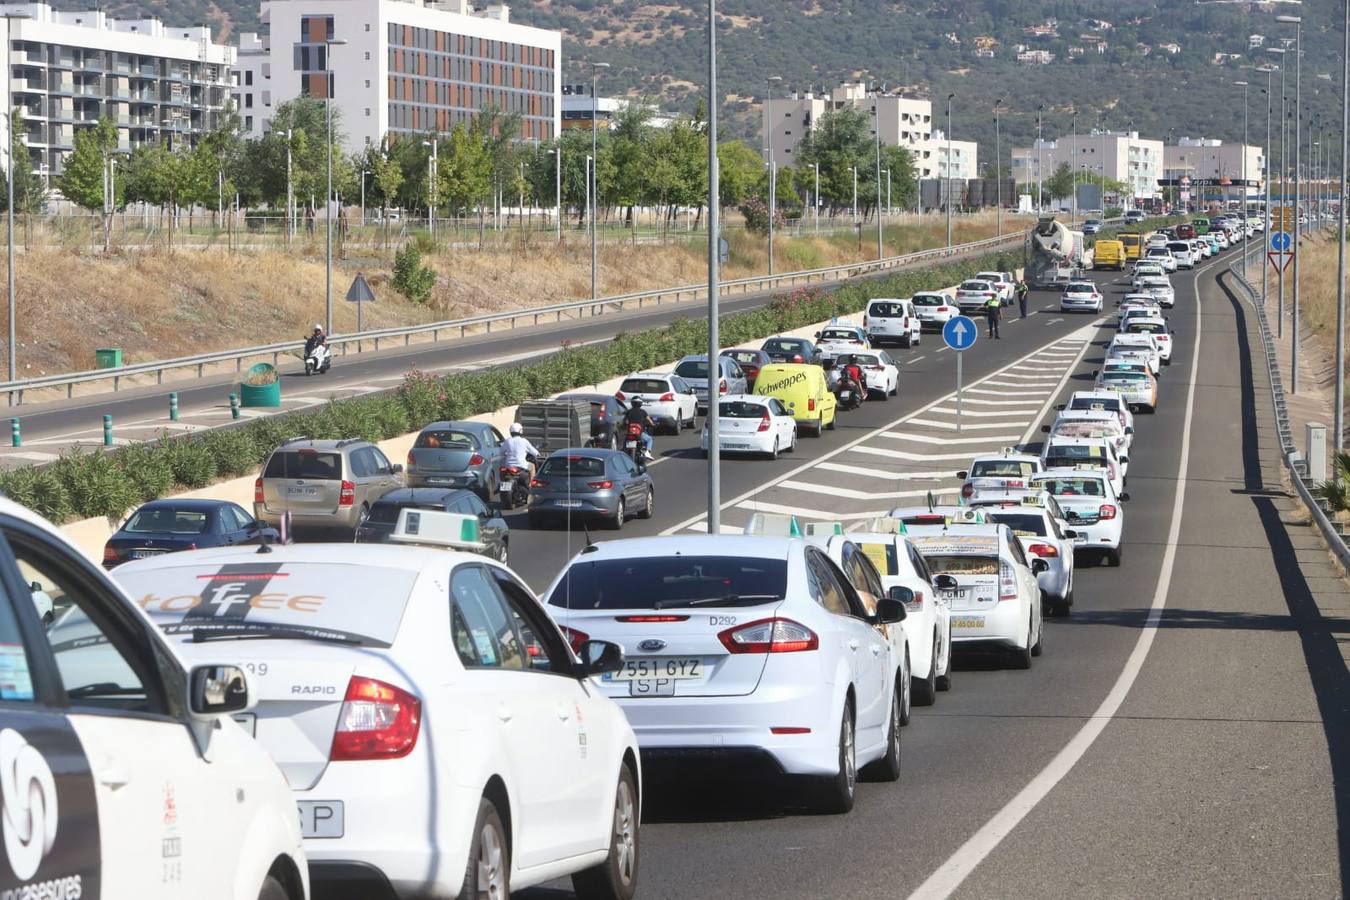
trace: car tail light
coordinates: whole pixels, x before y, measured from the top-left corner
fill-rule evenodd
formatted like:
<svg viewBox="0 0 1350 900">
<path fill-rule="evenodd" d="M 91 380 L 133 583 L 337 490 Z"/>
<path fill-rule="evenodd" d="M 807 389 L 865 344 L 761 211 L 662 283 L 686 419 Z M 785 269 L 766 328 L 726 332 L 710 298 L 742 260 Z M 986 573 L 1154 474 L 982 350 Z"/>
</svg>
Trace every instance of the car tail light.
<svg viewBox="0 0 1350 900">
<path fill-rule="evenodd" d="M 962 486 L 961 495 L 966 498 L 972 497 L 974 493 L 974 487 L 971 483 L 967 483 Z"/>
<path fill-rule="evenodd" d="M 353 506 L 355 499 L 355 485 L 351 482 L 345 480 L 341 482 L 339 506 Z"/>
<path fill-rule="evenodd" d="M 622 391 L 616 391 L 615 396 L 620 402 L 627 402 L 627 399 L 625 395 Z"/>
<path fill-rule="evenodd" d="M 590 639 L 588 634 L 579 630 L 564 625 L 559 627 L 563 635 L 575 653 L 579 653 L 583 644 Z"/>
<path fill-rule="evenodd" d="M 110 544 L 105 545 L 103 553 L 103 562 L 106 563 L 115 562 L 119 561 L 120 557 L 116 549 Z"/>
<path fill-rule="evenodd" d="M 819 637 L 807 627 L 790 619 L 774 617 L 755 621 L 719 632 L 718 638 L 727 650 L 732 654 L 755 653 L 775 653 L 813 651 L 819 648 Z"/>
<path fill-rule="evenodd" d="M 1108 471 L 1108 476 L 1113 482 L 1117 476 L 1116 467 L 1114 463 L 1108 463 L 1107 467 Z"/>
<path fill-rule="evenodd" d="M 946 306 L 941 306 L 936 309 L 936 312 L 949 312 L 950 308 Z"/>
<path fill-rule="evenodd" d="M 1117 510 L 1116 506 L 1107 504 L 1109 505 L 1104 505 L 1099 508 L 1099 519 L 1104 520 L 1114 519 L 1117 514 Z"/>
<path fill-rule="evenodd" d="M 1017 587 L 1016 578 L 1011 564 L 1004 560 L 1000 560 L 999 569 L 1000 600 L 1011 600 L 1017 597 Z"/>
<path fill-rule="evenodd" d="M 468 466 L 475 466 L 482 465 L 485 461 L 483 457 L 477 453 L 473 453 L 468 462 Z"/>
<path fill-rule="evenodd" d="M 862 327 L 866 327 L 868 323 L 868 319 L 865 313 L 862 319 Z"/>
<path fill-rule="evenodd" d="M 414 749 L 420 725 L 420 700 L 415 696 L 395 686 L 370 678 L 351 676 L 331 746 L 330 761 L 342 761 L 392 759 L 404 757 Z"/>
<path fill-rule="evenodd" d="M 759 425 L 757 428 L 757 432 L 765 432 L 769 430 L 771 425 L 771 419 L 769 414 L 766 411 L 763 415 Z"/>
<path fill-rule="evenodd" d="M 691 617 L 687 615 L 630 615 L 628 616 L 618 616 L 615 620 L 621 623 L 668 623 L 683 622 L 688 620 Z"/>
<path fill-rule="evenodd" d="M 670 402 L 674 401 L 675 397 L 673 392 L 668 392 L 661 395 L 658 402 Z"/>
<path fill-rule="evenodd" d="M 796 735 L 811 734 L 811 729 L 807 727 L 792 726 L 777 726 L 770 729 L 772 735 Z"/>
<path fill-rule="evenodd" d="M 792 362 L 795 363 L 800 364 L 804 362 L 803 357 L 799 354 L 792 356 Z"/>
<path fill-rule="evenodd" d="M 544 488 L 548 486 L 548 482 L 544 480 L 537 478 L 532 478 L 530 482 L 530 487 L 540 488 Z"/>
<path fill-rule="evenodd" d="M 258 504 L 265 503 L 264 498 L 263 479 L 260 477 L 255 479 L 254 492 L 254 502 Z"/>
<path fill-rule="evenodd" d="M 719 382 L 719 394 L 726 394 L 728 391 L 728 385 L 725 379 L 721 379 Z"/>
<path fill-rule="evenodd" d="M 406 467 L 409 469 L 413 468 L 415 464 L 415 454 L 411 449 L 406 456 Z"/>
<path fill-rule="evenodd" d="M 597 490 L 602 490 L 611 489 L 614 484 L 612 480 L 601 480 L 603 481 L 589 482 L 587 483 L 587 487 Z"/>
<path fill-rule="evenodd" d="M 756 379 L 759 373 L 759 366 L 748 366 L 742 368 L 747 379 Z"/>
<path fill-rule="evenodd" d="M 815 411 L 816 403 L 815 398 L 808 398 L 807 407 L 809 413 Z"/>
<path fill-rule="evenodd" d="M 1045 557 L 1054 558 L 1059 556 L 1058 550 L 1054 546 L 1043 543 L 1033 543 L 1027 547 L 1028 552 L 1039 557 Z"/>
</svg>

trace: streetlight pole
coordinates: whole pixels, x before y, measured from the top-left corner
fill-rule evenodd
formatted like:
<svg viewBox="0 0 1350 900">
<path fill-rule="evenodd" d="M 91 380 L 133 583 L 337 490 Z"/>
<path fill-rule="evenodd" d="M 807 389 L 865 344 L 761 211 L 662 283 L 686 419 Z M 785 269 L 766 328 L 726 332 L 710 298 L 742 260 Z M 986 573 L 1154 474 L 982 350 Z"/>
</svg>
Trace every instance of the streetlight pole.
<svg viewBox="0 0 1350 900">
<path fill-rule="evenodd" d="M 1279 168 L 1280 190 L 1280 201 L 1283 207 L 1287 194 L 1287 126 L 1288 122 L 1286 80 L 1287 65 L 1282 61 L 1287 47 L 1267 48 L 1267 52 L 1281 56 L 1281 119 Z M 1283 338 L 1284 290 L 1285 280 L 1283 266 L 1277 269 L 1277 305 L 1276 324 L 1277 338 Z M 1271 224 L 1274 225 L 1274 218 L 1271 214 Z M 1268 206 L 1268 214 L 1274 212 Z"/>
<path fill-rule="evenodd" d="M 852 203 L 852 217 L 854 226 L 858 227 L 857 194 L 857 166 L 851 166 L 853 184 Z"/>
<path fill-rule="evenodd" d="M 433 135 L 432 139 L 423 141 L 422 145 L 430 148 L 430 154 L 428 158 L 428 224 L 432 245 L 435 246 L 435 211 L 437 206 L 438 182 L 438 135 Z"/>
<path fill-rule="evenodd" d="M 886 204 L 886 211 L 888 216 L 892 214 L 892 171 L 889 167 L 886 171 L 887 181 Z"/>
<path fill-rule="evenodd" d="M 1037 107 L 1037 144 L 1036 165 L 1037 187 L 1037 210 L 1039 215 L 1043 210 L 1043 168 L 1042 164 L 1043 124 L 1043 112 L 1045 107 L 1043 103 Z"/>
<path fill-rule="evenodd" d="M 1265 193 L 1265 208 L 1263 214 L 1265 223 L 1271 222 L 1271 177 L 1272 148 L 1271 137 L 1272 85 L 1273 65 L 1266 68 L 1267 80 L 1267 87 L 1261 90 L 1267 97 L 1267 120 L 1266 139 L 1264 153 L 1263 178 Z M 1268 299 L 1268 279 L 1270 264 L 1269 255 L 1263 258 L 1262 274 L 1263 278 L 1262 295 L 1262 307 L 1266 308 Z M 1264 226 L 1261 233 L 1265 234 Z"/>
<path fill-rule="evenodd" d="M 952 204 L 951 187 L 953 162 L 952 145 L 952 102 L 956 93 L 950 93 L 947 98 L 947 177 L 945 182 L 946 228 L 946 245 L 949 249 L 953 245 L 952 224 Z"/>
<path fill-rule="evenodd" d="M 560 245 L 562 240 L 561 203 L 561 148 L 560 144 L 547 152 L 555 156 L 555 238 Z"/>
<path fill-rule="evenodd" d="M 813 163 L 814 177 L 814 229 L 817 234 L 819 233 L 820 186 L 819 163 Z"/>
<path fill-rule="evenodd" d="M 5 111 L 9 126 L 9 144 L 4 151 L 8 160 L 7 185 L 7 287 L 8 294 L 7 313 L 8 337 L 8 380 L 13 383 L 17 378 L 17 347 L 16 278 L 14 258 L 15 247 L 14 234 L 14 177 L 15 163 L 13 156 L 15 122 L 13 116 L 14 107 L 12 84 L 12 66 L 6 69 L 6 93 L 9 108 Z M 25 13 L 4 13 L 6 45 L 13 47 L 12 36 L 15 22 L 30 17 Z"/>
<path fill-rule="evenodd" d="M 1233 85 L 1242 86 L 1244 90 L 1244 138 L 1241 151 L 1242 157 L 1242 168 L 1241 173 L 1242 183 L 1241 194 L 1242 198 L 1241 205 L 1244 227 L 1242 266 L 1242 270 L 1244 281 L 1247 275 L 1247 259 L 1250 248 L 1250 229 L 1246 228 L 1247 210 L 1247 157 L 1249 98 L 1249 83 L 1245 80 L 1233 81 Z"/>
<path fill-rule="evenodd" d="M 332 47 L 347 44 L 345 39 L 328 38 L 325 42 L 325 116 L 327 149 L 325 215 L 326 230 L 325 273 L 325 333 L 331 336 L 333 331 L 332 282 L 332 200 L 333 195 L 332 178 L 332 126 L 331 103 L 334 90 L 334 77 L 331 62 Z"/>
<path fill-rule="evenodd" d="M 709 226 L 708 243 L 708 343 L 707 352 L 710 372 L 720 351 L 719 318 L 720 213 L 719 176 L 717 148 L 717 117 L 719 98 L 717 86 L 716 53 L 716 0 L 709 0 L 707 36 L 708 40 L 708 182 L 709 188 L 708 211 Z M 708 534 L 720 534 L 720 450 L 718 417 L 713 407 L 713 393 L 709 390 L 709 414 L 705 420 L 708 433 L 707 512 Z"/>
<path fill-rule="evenodd" d="M 1000 168 L 1001 164 L 1001 143 L 999 110 L 1006 97 L 998 100 L 993 107 L 996 143 L 993 171 L 996 188 L 996 220 L 997 236 L 1002 237 L 1002 196 L 1001 185 L 1002 181 Z"/>
<path fill-rule="evenodd" d="M 1071 224 L 1077 221 L 1077 174 L 1078 168 L 1077 143 L 1077 114 L 1075 109 L 1072 115 L 1072 132 L 1071 153 L 1073 161 L 1071 169 L 1072 188 L 1071 209 Z"/>
<path fill-rule="evenodd" d="M 884 258 L 883 237 L 883 219 L 881 201 L 881 150 L 879 104 L 879 98 L 874 96 L 873 110 L 875 135 L 875 157 L 876 191 L 875 205 L 877 220 L 877 260 Z"/>
<path fill-rule="evenodd" d="M 598 133 L 597 129 L 598 117 L 598 98 L 597 91 L 599 70 L 609 68 L 611 64 L 604 62 L 591 62 L 592 77 L 591 81 L 592 113 L 592 150 L 588 181 L 588 215 L 590 220 L 591 242 L 591 299 L 597 299 L 598 277 L 598 229 L 596 219 L 598 207 Z"/>
<path fill-rule="evenodd" d="M 1339 452 L 1343 445 L 1344 429 L 1345 380 L 1346 277 L 1347 273 L 1346 257 L 1347 223 L 1346 197 L 1347 189 L 1346 161 L 1350 146 L 1350 1 L 1344 4 L 1343 24 L 1341 140 L 1337 169 L 1339 174 L 1338 247 L 1335 364 L 1336 371 L 1334 401 L 1333 449 Z"/>
<path fill-rule="evenodd" d="M 774 274 L 774 221 L 776 209 L 776 171 L 773 152 L 773 120 L 771 108 L 771 100 L 772 88 L 775 82 L 781 83 L 782 76 L 768 76 L 764 112 L 764 116 L 767 146 L 765 151 L 769 182 L 767 195 L 768 245 L 768 274 Z"/>
<path fill-rule="evenodd" d="M 1301 154 L 1301 16 L 1276 16 L 1276 22 L 1295 24 L 1295 75 L 1294 150 L 1294 225 L 1293 294 L 1291 316 L 1291 393 L 1297 394 L 1299 389 L 1298 354 L 1300 302 L 1300 261 L 1299 242 L 1301 230 L 1300 221 L 1302 211 L 1301 180 L 1300 176 Z"/>
<path fill-rule="evenodd" d="M 286 230 L 288 246 L 293 242 L 295 218 L 294 211 L 294 199 L 292 181 L 292 129 L 287 128 L 286 134 L 286 193 L 287 215 Z"/>
</svg>

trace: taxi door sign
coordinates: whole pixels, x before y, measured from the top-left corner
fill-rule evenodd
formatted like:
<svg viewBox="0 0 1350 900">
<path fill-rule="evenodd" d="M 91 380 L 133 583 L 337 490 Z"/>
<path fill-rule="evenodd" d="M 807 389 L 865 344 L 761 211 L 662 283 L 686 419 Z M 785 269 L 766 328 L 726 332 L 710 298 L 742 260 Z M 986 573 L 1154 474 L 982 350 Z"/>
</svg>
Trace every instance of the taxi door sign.
<svg viewBox="0 0 1350 900">
<path fill-rule="evenodd" d="M 97 900 L 101 890 L 100 858 L 101 848 L 96 794 L 88 756 L 66 716 L 37 708 L 31 711 L 0 711 L 0 834 L 3 838 L 5 863 L 0 868 L 0 899 L 11 900 L 26 898 Z"/>
</svg>

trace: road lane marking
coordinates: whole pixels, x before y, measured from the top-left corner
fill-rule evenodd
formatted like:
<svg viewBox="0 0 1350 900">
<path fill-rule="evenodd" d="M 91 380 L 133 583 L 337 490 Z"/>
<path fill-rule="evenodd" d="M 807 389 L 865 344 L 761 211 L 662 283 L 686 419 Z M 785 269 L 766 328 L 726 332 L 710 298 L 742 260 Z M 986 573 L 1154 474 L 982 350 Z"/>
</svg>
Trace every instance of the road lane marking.
<svg viewBox="0 0 1350 900">
<path fill-rule="evenodd" d="M 931 488 L 891 491 L 861 490 L 821 484 L 789 480 L 777 484 L 774 489 L 788 489 L 802 492 L 819 494 L 857 500 L 880 499 L 895 499 L 919 496 L 925 496 Z"/>
<path fill-rule="evenodd" d="M 973 444 L 984 444 L 994 442 L 1008 442 L 1017 441 L 1019 436 L 1015 434 L 1009 435 L 990 435 L 966 438 L 954 438 L 943 436 L 934 436 L 886 431 L 881 436 L 891 439 L 924 443 L 945 445 L 960 444 L 966 445 Z"/>
<path fill-rule="evenodd" d="M 736 503 L 735 507 L 752 513 L 757 512 L 795 516 L 806 521 L 849 521 L 882 517 L 889 514 L 891 507 L 885 509 L 860 512 L 838 513 L 810 508 L 756 501 L 751 499 Z M 916 495 L 923 496 L 928 491 L 916 491 Z"/>
<path fill-rule="evenodd" d="M 963 398 L 963 406 L 969 404 L 985 406 L 1028 406 L 1035 407 L 1039 405 L 1040 400 L 993 400 L 977 398 Z M 1003 392 L 992 392 L 1001 394 Z M 952 400 L 949 396 L 948 401 Z"/>
<path fill-rule="evenodd" d="M 1196 302 L 1195 309 L 1196 330 L 1173 507 L 1162 563 L 1147 619 L 1123 668 L 1107 697 L 1077 733 L 1027 785 L 961 846 L 909 896 L 909 900 L 943 900 L 952 895 L 978 866 L 1002 841 L 1070 772 L 1116 715 L 1141 671 L 1157 632 L 1163 609 L 1166 605 L 1178 544 L 1187 483 L 1192 423 L 1202 333 L 1198 283 L 1195 279 Z"/>
<path fill-rule="evenodd" d="M 824 462 L 815 467 L 822 470 L 885 480 L 938 480 L 950 477 L 952 473 L 948 470 L 934 471 L 902 472 L 891 472 L 873 467 L 866 467 L 830 462 Z"/>
<path fill-rule="evenodd" d="M 973 456 L 969 451 L 960 453 L 942 454 L 933 454 L 911 453 L 895 450 L 860 446 L 848 448 L 850 452 L 854 452 L 884 457 L 889 459 L 913 462 L 935 461 L 942 460 L 968 460 Z"/>
<path fill-rule="evenodd" d="M 906 365 L 917 363 L 919 361 L 926 358 L 926 355 L 920 355 L 920 356 L 912 358 L 906 361 Z"/>
<path fill-rule="evenodd" d="M 968 417 L 981 418 L 985 417 L 1008 418 L 1014 418 L 1020 421 L 1024 419 L 1026 415 L 1034 409 L 1038 409 L 1041 405 L 1039 401 L 1029 401 L 1024 404 L 1018 404 L 1023 408 L 1017 409 L 991 410 L 975 410 L 963 409 L 961 413 L 962 417 Z M 957 415 L 954 407 L 940 407 L 932 409 L 930 413 L 936 414 Z"/>
<path fill-rule="evenodd" d="M 1001 422 L 992 423 L 965 423 L 961 424 L 961 430 L 987 430 L 1012 427 L 1017 423 Z M 924 419 L 911 419 L 909 424 L 919 425 L 949 430 L 957 430 L 958 426 L 956 422 L 947 422 Z"/>
</svg>

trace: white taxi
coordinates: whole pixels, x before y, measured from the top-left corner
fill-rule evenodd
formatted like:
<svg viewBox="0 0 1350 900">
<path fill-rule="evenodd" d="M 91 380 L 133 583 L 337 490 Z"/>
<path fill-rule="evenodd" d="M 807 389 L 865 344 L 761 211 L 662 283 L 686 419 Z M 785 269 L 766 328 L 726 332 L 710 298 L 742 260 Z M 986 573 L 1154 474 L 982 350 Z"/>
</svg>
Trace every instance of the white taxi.
<svg viewBox="0 0 1350 900">
<path fill-rule="evenodd" d="M 257 680 L 218 646 L 205 645 L 191 668 L 102 569 L 90 563 L 67 538 L 31 511 L 0 498 L 0 756 L 5 865 L 0 868 L 0 895 L 17 898 L 137 897 L 302 900 L 308 896 L 309 874 L 293 799 L 279 768 L 233 718 L 249 719 L 260 692 Z M 51 602 L 53 621 L 44 624 L 28 593 L 36 582 Z"/>
<path fill-rule="evenodd" d="M 1074 391 L 1067 403 L 1056 405 L 1056 411 L 1089 411 L 1106 410 L 1115 414 L 1128 434 L 1132 436 L 1134 432 L 1134 417 L 1127 403 L 1115 392 L 1102 392 L 1090 391 Z"/>
<path fill-rule="evenodd" d="M 1029 486 L 1030 477 L 1044 468 L 1041 459 L 1037 455 L 1018 452 L 1006 447 L 1002 453 L 978 456 L 973 459 L 969 469 L 957 472 L 956 477 L 962 480 L 961 496 L 966 503 L 972 504 L 984 499 L 999 500 L 1010 490 L 1022 490 Z"/>
<path fill-rule="evenodd" d="M 718 443 L 722 453 L 745 453 L 762 454 L 776 459 L 780 453 L 795 450 L 797 441 L 797 422 L 792 413 L 777 398 L 757 395 L 730 395 L 720 399 L 718 405 Z M 701 434 L 700 448 L 706 453 L 709 448 L 709 431 L 706 423 Z"/>
<path fill-rule="evenodd" d="M 945 294 L 936 292 L 916 293 L 911 300 L 922 330 L 942 331 L 947 322 L 958 314 L 959 310 L 953 298 Z"/>
<path fill-rule="evenodd" d="M 1161 306 L 1165 308 L 1172 308 L 1175 304 L 1175 291 L 1169 279 L 1165 276 L 1149 276 L 1144 279 L 1137 289 L 1139 293 L 1146 294 Z"/>
<path fill-rule="evenodd" d="M 1043 613 L 1037 575 L 1048 566 L 1042 559 L 1027 560 L 1021 545 L 1006 525 L 917 526 L 909 528 L 909 541 L 922 556 L 951 611 L 952 638 L 955 646 L 992 646 L 1008 654 L 1012 667 L 1025 670 L 1042 651 Z"/>
<path fill-rule="evenodd" d="M 1165 277 L 1167 273 L 1160 264 L 1152 262 L 1141 262 L 1133 268 L 1131 286 L 1134 291 L 1141 290 L 1143 279 L 1150 277 Z"/>
<path fill-rule="evenodd" d="M 1156 377 L 1159 373 L 1162 365 L 1160 352 L 1156 342 L 1150 333 L 1118 332 L 1113 338 L 1108 346 L 1106 353 L 1108 359 L 1115 357 L 1138 360 L 1147 363 L 1150 372 Z"/>
<path fill-rule="evenodd" d="M 1114 413 L 1105 409 L 1090 410 L 1069 410 L 1059 412 L 1052 425 L 1042 427 L 1042 432 L 1053 437 L 1086 437 L 1095 438 L 1104 437 L 1112 440 L 1119 454 L 1128 454 L 1132 443 L 1133 431 L 1132 426 L 1122 426 L 1120 418 Z"/>
<path fill-rule="evenodd" d="M 1036 558 L 1043 560 L 1047 567 L 1036 576 L 1048 613 L 1057 616 L 1067 616 L 1074 599 L 1074 541 L 1076 534 L 1064 521 L 1064 513 L 1053 496 L 1040 489 L 1033 489 L 1020 496 L 984 509 L 987 522 L 1007 525 L 1018 539 L 1029 559 Z"/>
<path fill-rule="evenodd" d="M 1094 391 L 1108 391 L 1116 393 L 1132 410 L 1146 410 L 1150 413 L 1155 412 L 1158 400 L 1157 381 L 1150 371 L 1147 363 L 1108 358 L 1101 370 L 1095 370 L 1093 374 L 1095 379 Z"/>
<path fill-rule="evenodd" d="M 1124 489 L 1128 456 L 1121 456 L 1117 454 L 1112 441 L 1104 437 L 1052 437 L 1044 443 L 1042 454 L 1043 469 L 1088 467 L 1098 469 L 1105 473 L 1118 494 Z"/>
<path fill-rule="evenodd" d="M 1122 324 L 1121 332 L 1125 334 L 1146 334 L 1151 335 L 1159 356 L 1163 365 L 1170 365 L 1172 356 L 1173 342 L 1166 320 L 1160 317 L 1150 315 L 1128 316 Z"/>
<path fill-rule="evenodd" d="M 1119 566 L 1123 547 L 1123 502 L 1128 501 L 1128 494 L 1117 494 L 1110 479 L 1100 470 L 1089 468 L 1063 468 L 1048 470 L 1034 478 L 1035 485 L 1053 495 L 1063 511 L 1070 529 L 1075 532 L 1074 543 L 1075 553 L 1092 553 L 1098 555 L 1110 566 Z"/>
<path fill-rule="evenodd" d="M 507 896 L 511 890 L 571 875 L 579 894 L 632 897 L 639 867 L 640 767 L 634 734 L 618 707 L 596 688 L 596 680 L 624 667 L 622 648 L 594 641 L 573 652 L 532 593 L 509 569 L 483 556 L 450 550 L 384 545 L 299 544 L 266 548 L 226 548 L 156 557 L 126 564 L 113 573 L 180 651 L 195 657 L 229 655 L 257 681 L 259 699 L 246 724 L 289 780 L 299 815 L 315 889 L 368 896 Z"/>
<path fill-rule="evenodd" d="M 898 393 L 900 376 L 899 369 L 892 357 L 884 351 L 865 351 L 840 355 L 841 364 L 847 358 L 859 367 L 869 396 L 876 396 L 885 401 Z"/>
<path fill-rule="evenodd" d="M 814 335 L 817 340 L 817 350 L 822 358 L 835 358 L 844 353 L 850 353 L 865 350 L 870 350 L 872 346 L 865 331 L 861 327 L 846 323 L 832 322 Z"/>
</svg>

